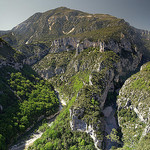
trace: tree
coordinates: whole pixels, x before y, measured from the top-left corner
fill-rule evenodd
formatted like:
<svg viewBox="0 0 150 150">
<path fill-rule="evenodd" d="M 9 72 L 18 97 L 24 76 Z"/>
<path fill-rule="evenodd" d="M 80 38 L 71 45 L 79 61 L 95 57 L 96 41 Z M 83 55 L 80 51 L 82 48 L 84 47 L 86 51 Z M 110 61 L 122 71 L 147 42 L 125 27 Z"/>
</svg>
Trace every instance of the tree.
<svg viewBox="0 0 150 150">
<path fill-rule="evenodd" d="M 46 145 L 44 147 L 45 150 L 53 150 L 53 144 L 50 142 L 46 143 Z"/>
<path fill-rule="evenodd" d="M 110 134 L 106 136 L 108 138 L 106 139 L 110 139 L 113 143 L 114 142 L 120 143 L 119 138 L 119 136 L 117 134 L 117 130 L 114 128 L 113 128 Z"/>
<path fill-rule="evenodd" d="M 5 150 L 6 148 L 5 141 L 5 137 L 4 136 L 0 134 L 0 150 Z"/>
</svg>

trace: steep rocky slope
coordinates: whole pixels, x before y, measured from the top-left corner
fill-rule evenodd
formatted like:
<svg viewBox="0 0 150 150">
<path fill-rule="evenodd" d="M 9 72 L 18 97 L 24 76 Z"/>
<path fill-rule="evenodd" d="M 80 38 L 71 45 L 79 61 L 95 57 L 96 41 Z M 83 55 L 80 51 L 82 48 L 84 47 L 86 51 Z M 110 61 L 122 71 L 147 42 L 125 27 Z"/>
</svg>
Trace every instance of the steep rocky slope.
<svg viewBox="0 0 150 150">
<path fill-rule="evenodd" d="M 125 82 L 123 86 L 119 92 L 119 95 L 117 100 L 118 110 L 118 116 L 119 124 L 121 128 L 123 134 L 124 146 L 127 150 L 127 148 L 138 149 L 144 149 L 149 150 L 150 146 L 148 142 L 150 133 L 150 125 L 149 127 L 150 121 L 150 63 L 149 63 L 142 65 L 140 72 L 137 73 L 133 75 L 128 79 Z"/>
<path fill-rule="evenodd" d="M 113 146 L 117 146 L 118 144 L 107 139 L 106 136 L 110 134 L 113 128 L 118 129 L 118 125 L 115 116 L 115 95 L 127 77 L 129 75 L 137 69 L 141 61 L 142 57 L 142 51 L 143 45 L 139 43 L 140 41 L 139 37 L 131 35 L 131 31 L 129 31 L 127 36 L 120 32 L 119 40 L 117 42 L 115 37 L 111 37 L 111 39 L 104 41 L 89 41 L 88 39 L 80 40 L 80 38 L 62 38 L 53 42 L 51 46 L 50 54 L 49 54 L 36 64 L 33 67 L 41 76 L 47 79 L 50 79 L 63 95 L 64 99 L 67 99 L 68 104 L 72 103 L 68 109 L 69 109 L 66 113 L 68 119 L 70 120 L 70 129 L 68 129 L 73 135 L 75 131 L 85 132 L 91 136 L 97 149 L 108 149 Z M 59 122 L 53 127 L 56 131 L 56 126 L 59 126 Z M 64 120 L 65 124 L 69 126 L 68 122 Z M 48 141 L 49 143 L 49 140 L 43 143 L 43 147 Z M 63 149 L 63 144 L 59 146 Z M 62 133 L 61 132 L 58 128 L 58 133 Z M 70 110 L 70 118 L 68 114 Z M 59 136 L 59 140 L 63 139 Z M 39 145 L 42 142 L 38 141 Z M 71 145 L 77 147 L 71 143 Z M 45 140 L 47 137 L 45 135 Z"/>
<path fill-rule="evenodd" d="M 113 146 L 117 147 L 122 146 L 121 131 L 124 135 L 124 130 L 120 130 L 118 120 L 116 114 L 116 101 L 119 91 L 126 79 L 139 69 L 140 65 L 146 61 L 149 61 L 149 39 L 148 33 L 142 33 L 145 31 L 138 30 L 132 27 L 125 21 L 109 15 L 97 14 L 90 14 L 62 7 L 42 13 L 38 13 L 32 16 L 24 22 L 20 24 L 3 37 L 6 41 L 16 48 L 26 56 L 23 60 L 23 63 L 31 65 L 34 70 L 42 77 L 52 82 L 55 87 L 60 93 L 61 97 L 66 101 L 67 105 L 62 111 L 50 129 L 49 129 L 43 134 L 42 138 L 36 141 L 30 149 L 52 149 L 101 149 L 106 150 L 112 148 Z M 111 139 L 111 134 L 116 131 L 118 131 L 117 140 Z M 131 112 L 131 121 L 135 114 Z"/>
<path fill-rule="evenodd" d="M 70 126 L 73 131 L 80 131 L 88 133 L 93 139 L 95 144 L 95 148 L 109 149 L 113 145 L 117 146 L 117 144 L 107 140 L 106 136 L 110 133 L 113 128 L 119 129 L 117 123 L 115 116 L 115 107 L 114 105 L 115 97 L 112 96 L 119 90 L 120 86 L 128 75 L 129 71 L 131 73 L 136 70 L 141 60 L 142 56 L 141 52 L 136 52 L 135 49 L 130 49 L 126 43 L 127 48 L 123 48 L 118 46 L 117 42 L 118 50 L 116 50 L 116 46 L 110 46 L 111 50 L 105 48 L 105 46 L 102 48 L 99 47 L 95 48 L 91 47 L 91 48 L 81 50 L 77 47 L 76 51 L 71 51 L 52 54 L 49 54 L 43 59 L 33 67 L 39 74 L 47 79 L 52 77 L 54 78 L 50 79 L 59 90 L 67 99 L 68 103 L 70 103 L 69 99 L 75 98 L 75 101 L 69 109 L 70 111 Z"/>
</svg>

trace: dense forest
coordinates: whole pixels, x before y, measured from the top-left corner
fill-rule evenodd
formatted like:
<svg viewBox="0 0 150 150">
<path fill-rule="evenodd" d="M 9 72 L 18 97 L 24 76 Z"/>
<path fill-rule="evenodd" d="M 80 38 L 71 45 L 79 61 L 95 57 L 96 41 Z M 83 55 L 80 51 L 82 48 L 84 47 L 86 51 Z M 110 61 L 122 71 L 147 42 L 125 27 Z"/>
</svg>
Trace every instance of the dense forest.
<svg viewBox="0 0 150 150">
<path fill-rule="evenodd" d="M 34 71 L 28 66 L 26 64 L 21 71 L 18 71 L 10 67 L 7 67 L 1 68 L 0 77 L 0 104 L 2 104 L 0 119 L 0 149 L 5 150 L 10 143 L 11 143 L 23 133 L 27 130 L 26 129 L 38 121 L 42 115 L 47 116 L 53 114 L 58 111 L 59 103 L 53 86 L 48 82 L 38 77 Z"/>
</svg>

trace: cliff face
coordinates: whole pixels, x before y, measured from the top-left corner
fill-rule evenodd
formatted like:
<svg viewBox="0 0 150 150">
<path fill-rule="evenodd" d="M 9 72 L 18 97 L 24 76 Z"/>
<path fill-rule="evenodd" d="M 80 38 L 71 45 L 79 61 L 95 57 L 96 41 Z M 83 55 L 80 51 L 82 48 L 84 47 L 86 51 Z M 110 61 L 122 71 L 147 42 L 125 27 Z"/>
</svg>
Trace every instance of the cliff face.
<svg viewBox="0 0 150 150">
<path fill-rule="evenodd" d="M 147 63 L 141 67 L 141 71 L 127 79 L 120 91 L 119 94 L 117 101 L 118 107 L 118 115 L 119 125 L 121 126 L 124 139 L 125 146 L 132 147 L 136 147 L 138 143 L 142 140 L 143 137 L 148 135 L 150 132 L 150 128 L 149 124 L 150 118 L 150 109 L 149 111 L 150 105 L 150 89 L 149 84 L 150 78 L 149 73 L 150 63 Z"/>
<path fill-rule="evenodd" d="M 122 129 L 122 133 L 125 138 L 125 142 L 129 140 L 129 132 L 124 134 L 125 126 L 129 126 L 127 121 L 130 121 L 129 125 L 134 126 L 134 130 L 138 129 L 142 133 L 133 134 L 137 139 L 145 135 L 149 132 L 148 119 L 148 109 L 145 107 L 146 114 L 143 110 L 144 106 L 142 99 L 146 100 L 150 98 L 148 94 L 145 98 L 146 91 L 140 92 L 135 89 L 133 90 L 129 88 L 132 83 L 132 78 L 125 81 L 132 74 L 139 69 L 139 67 L 143 62 L 149 60 L 149 55 L 145 56 L 148 46 L 145 45 L 144 40 L 148 41 L 148 37 L 149 33 L 144 33 L 140 30 L 135 29 L 123 20 L 109 15 L 97 15 L 84 13 L 82 12 L 61 7 L 60 8 L 43 13 L 37 13 L 16 27 L 8 34 L 2 37 L 26 56 L 23 60 L 23 63 L 31 65 L 34 70 L 42 77 L 52 82 L 61 94 L 68 104 L 68 106 L 64 110 L 60 116 L 65 120 L 62 124 L 62 120 L 56 121 L 53 127 L 58 133 L 54 135 L 54 133 L 47 134 L 43 143 L 38 143 L 33 149 L 37 147 L 38 144 L 45 145 L 51 141 L 55 141 L 57 144 L 53 145 L 54 148 L 59 142 L 59 149 L 68 149 L 71 147 L 75 148 L 90 149 L 89 146 L 94 146 L 87 143 L 81 142 L 82 134 L 87 137 L 88 141 L 91 141 L 90 137 L 92 138 L 96 149 L 109 149 L 113 146 L 118 146 L 120 142 L 111 140 L 106 137 L 111 134 L 114 127 L 117 131 L 121 125 Z M 119 126 L 116 117 L 116 95 L 120 95 L 117 102 L 118 106 Z M 133 97 L 138 99 L 135 105 L 132 101 Z M 127 113 L 127 117 L 123 119 L 123 115 Z M 131 92 L 124 92 L 127 88 Z M 120 89 L 124 81 L 125 83 L 121 90 Z M 132 121 L 136 121 L 136 123 L 130 124 Z M 72 137 L 77 137 L 78 139 L 72 139 Z M 138 92 L 138 96 L 134 94 Z M 3 42 L 0 46 L 3 47 Z M 72 145 L 77 142 L 77 145 Z"/>
<path fill-rule="evenodd" d="M 121 56 L 121 61 L 117 64 L 118 72 L 120 72 L 120 76 L 124 76 L 127 72 L 132 71 L 134 71 L 137 67 L 142 57 L 142 52 L 140 52 L 140 48 L 142 48 L 137 45 L 136 47 L 136 43 L 130 42 L 130 40 L 124 39 L 126 38 L 120 40 L 120 42 L 115 42 L 117 41 L 112 40 L 105 42 L 98 41 L 96 42 L 92 42 L 86 39 L 81 42 L 80 43 L 80 39 L 69 37 L 71 38 L 66 38 L 60 39 L 53 41 L 49 50 L 49 53 L 55 53 L 53 54 L 49 54 L 43 59 L 34 66 L 35 70 L 43 77 L 47 78 L 47 79 L 56 75 L 58 75 L 62 73 L 65 73 L 66 69 L 64 66 L 66 66 L 75 68 L 75 72 L 77 72 L 80 70 L 88 69 L 89 65 L 88 62 L 81 66 L 78 62 L 81 60 L 76 59 L 76 61 L 72 61 L 71 60 L 70 65 L 68 61 L 67 64 L 63 65 L 63 61 L 61 65 L 57 66 L 59 60 L 57 60 L 57 54 L 60 55 L 58 53 L 65 52 L 68 56 L 67 52 L 73 53 L 75 50 L 75 56 L 77 57 L 83 50 L 91 47 L 96 48 L 101 52 L 109 51 L 110 50 L 114 51 L 117 55 Z M 48 65 L 47 66 L 45 62 L 49 59 L 52 59 L 56 61 L 55 64 Z M 93 68 L 100 71 L 103 64 L 97 62 L 98 63 L 94 65 L 97 67 Z M 68 59 L 70 60 L 73 58 L 73 54 L 72 56 L 70 55 Z M 33 63 L 29 61 L 29 63 L 31 63 L 32 64 Z M 127 69 L 126 65 L 127 66 L 129 67 Z M 62 58 L 63 57 L 63 53 L 62 54 Z M 59 59 L 63 59 L 61 58 L 59 58 Z M 55 54 L 55 58 L 54 57 Z"/>
<path fill-rule="evenodd" d="M 126 77 L 128 71 L 134 71 L 137 67 L 140 62 L 141 58 L 141 54 L 137 53 L 134 58 L 130 57 L 130 59 L 125 58 L 121 55 L 120 57 L 113 52 L 111 54 L 108 50 L 108 52 L 104 51 L 106 52 L 98 52 L 103 54 L 100 57 L 97 52 L 97 57 L 95 57 L 94 64 L 85 64 L 83 63 L 81 66 L 79 62 L 77 73 L 78 72 L 83 71 L 83 68 L 88 70 L 90 71 L 89 76 L 89 85 L 85 84 L 84 88 L 85 89 L 80 91 L 75 103 L 70 110 L 71 119 L 72 119 L 70 124 L 72 129 L 88 133 L 93 139 L 94 142 L 97 149 L 110 149 L 111 146 L 117 146 L 117 143 L 114 143 L 108 140 L 107 140 L 106 136 L 110 134 L 113 128 L 117 129 L 118 127 L 116 119 L 114 116 L 115 112 L 115 109 L 111 105 L 113 104 L 108 104 L 111 106 L 103 106 L 107 103 L 108 93 L 113 93 L 117 92 L 119 87 L 116 85 L 122 82 L 123 82 L 121 77 Z M 98 103 L 99 108 L 96 109 L 99 113 L 95 116 L 92 115 L 97 111 L 96 110 L 91 110 L 87 107 L 96 107 L 95 104 Z M 93 111 L 93 114 L 91 114 L 87 111 Z M 102 117 L 100 113 L 101 112 L 105 115 Z M 104 134 L 103 135 L 98 132 L 103 132 Z M 97 126 L 97 122 L 99 122 L 99 126 Z M 92 104 L 93 99 L 94 100 L 94 104 Z M 89 106 L 86 106 L 88 102 Z M 86 59 L 84 56 L 84 62 L 85 60 Z M 83 67 L 83 66 L 87 66 L 88 67 Z M 88 93 L 85 91 L 89 91 Z M 90 127 L 90 131 L 88 130 Z M 98 117 L 101 116 L 100 118 Z"/>
<path fill-rule="evenodd" d="M 49 48 L 46 44 L 42 43 L 35 43 L 37 44 L 24 45 L 20 47 L 19 46 L 19 51 L 23 53 L 26 57 L 23 61 L 24 64 L 32 65 L 39 61 L 40 60 L 49 53 Z"/>
<path fill-rule="evenodd" d="M 128 76 L 132 74 L 138 67 L 141 61 L 142 57 L 142 50 L 143 46 L 139 35 L 134 34 L 134 37 L 129 29 L 126 34 L 121 32 L 118 37 L 120 39 L 113 38 L 105 40 L 100 40 L 98 39 L 94 41 L 90 40 L 87 38 L 82 39 L 81 37 L 66 37 L 57 39 L 52 42 L 49 50 L 49 54 L 33 66 L 33 69 L 41 76 L 52 81 L 57 88 L 63 93 L 65 98 L 66 96 L 68 103 L 75 95 L 76 99 L 70 110 L 70 128 L 74 131 L 86 132 L 92 138 L 97 149 L 109 149 L 113 146 L 118 146 L 118 144 L 106 138 L 106 136 L 110 134 L 113 128 L 118 129 L 118 124 L 115 116 L 115 108 L 114 103 L 115 99 L 112 95 L 117 94 L 122 84 Z M 74 86 L 75 82 L 79 83 L 79 86 Z"/>
<path fill-rule="evenodd" d="M 58 40 L 55 46 L 53 43 L 53 48 L 50 54 L 49 54 L 36 64 L 32 67 L 43 77 L 49 79 L 70 99 L 73 97 L 77 90 L 79 90 L 76 98 L 75 102 L 70 109 L 70 126 L 73 131 L 85 132 L 90 135 L 94 142 L 97 149 L 109 149 L 113 146 L 117 146 L 118 144 L 106 138 L 106 136 L 110 134 L 113 128 L 118 129 L 117 121 L 115 117 L 115 113 L 114 104 L 111 102 L 107 102 L 108 100 L 113 101 L 113 98 L 108 99 L 108 95 L 113 95 L 114 93 L 118 93 L 119 88 L 120 88 L 119 84 L 123 83 L 126 77 L 132 72 L 136 70 L 141 60 L 142 56 L 138 46 L 133 48 L 133 43 L 125 39 L 121 38 L 120 42 L 116 42 L 112 40 L 107 42 L 91 42 L 86 39 L 81 43 L 73 38 L 69 38 L 68 42 L 65 42 L 68 40 L 62 39 Z M 73 87 L 74 82 L 81 82 L 81 87 Z M 65 46 L 63 46 L 69 44 L 71 48 L 67 50 Z M 73 48 L 72 47 L 77 44 L 77 46 Z M 62 44 L 62 47 L 58 46 Z M 76 89 L 74 92 L 74 88 Z"/>
<path fill-rule="evenodd" d="M 139 30 L 136 32 L 139 32 L 143 38 L 144 37 L 146 40 L 150 40 L 150 31 L 144 30 Z"/>
</svg>

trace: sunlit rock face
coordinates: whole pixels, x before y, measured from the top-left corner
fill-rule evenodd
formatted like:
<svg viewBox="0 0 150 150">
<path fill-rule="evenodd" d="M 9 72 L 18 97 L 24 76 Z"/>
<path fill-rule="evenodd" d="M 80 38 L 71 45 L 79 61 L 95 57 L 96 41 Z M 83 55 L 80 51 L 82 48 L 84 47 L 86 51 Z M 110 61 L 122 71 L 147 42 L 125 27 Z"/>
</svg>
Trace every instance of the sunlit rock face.
<svg viewBox="0 0 150 150">
<path fill-rule="evenodd" d="M 98 139 L 96 133 L 95 133 L 96 131 L 93 126 L 94 125 L 90 124 L 89 125 L 84 121 L 80 119 L 84 116 L 84 110 L 82 107 L 81 109 L 77 108 L 73 109 L 75 108 L 72 108 L 68 111 L 70 111 L 70 115 L 71 119 L 70 124 L 71 129 L 74 131 L 76 130 L 81 132 L 85 132 L 90 135 L 94 142 L 96 149 L 100 150 L 101 147 L 102 149 L 102 143 L 103 141 Z"/>
<path fill-rule="evenodd" d="M 119 92 L 119 95 L 117 100 L 118 110 L 118 122 L 120 126 L 122 129 L 123 136 L 126 140 L 126 142 L 129 146 L 133 145 L 128 141 L 130 140 L 134 141 L 134 144 L 137 144 L 142 138 L 150 133 L 150 128 L 149 124 L 150 118 L 150 105 L 149 100 L 150 96 L 149 91 L 149 87 L 147 83 L 148 81 L 149 83 L 149 69 L 148 69 L 150 65 L 148 62 L 147 64 L 143 65 L 138 73 L 137 73 L 133 75 L 129 78 L 127 79 Z"/>
</svg>

